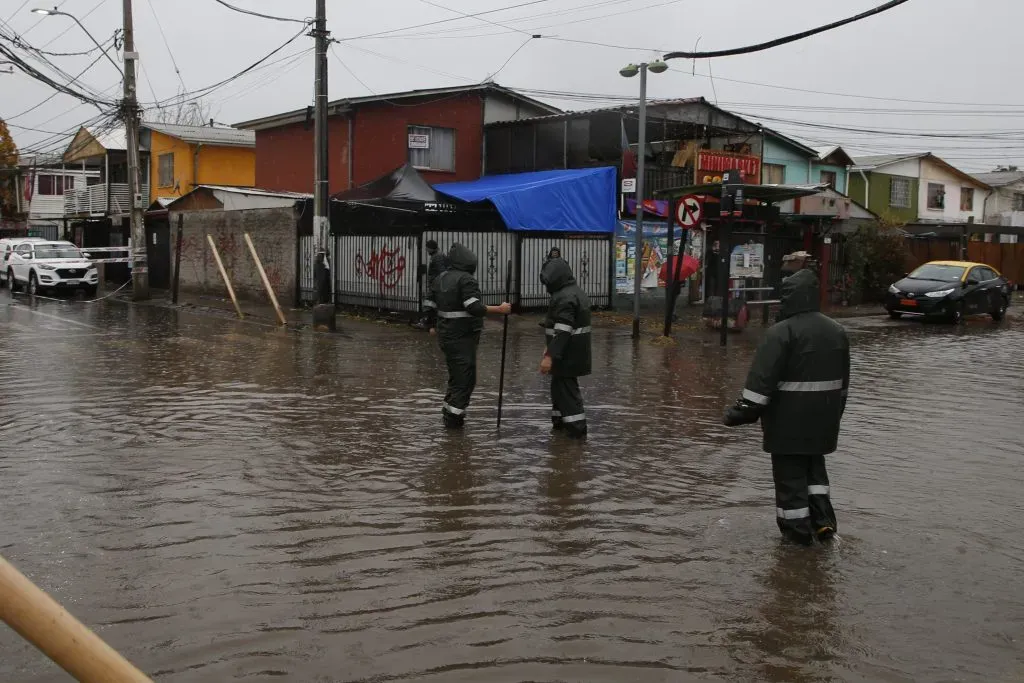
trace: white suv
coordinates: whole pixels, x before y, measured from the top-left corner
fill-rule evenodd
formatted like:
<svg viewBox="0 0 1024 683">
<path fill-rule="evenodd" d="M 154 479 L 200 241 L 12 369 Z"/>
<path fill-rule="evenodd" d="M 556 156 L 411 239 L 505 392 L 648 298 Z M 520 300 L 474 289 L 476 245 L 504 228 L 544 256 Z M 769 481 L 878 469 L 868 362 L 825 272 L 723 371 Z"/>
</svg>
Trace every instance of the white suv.
<svg viewBox="0 0 1024 683">
<path fill-rule="evenodd" d="M 5 286 L 7 277 L 7 268 L 8 261 L 15 247 L 19 244 L 33 242 L 46 242 L 51 241 L 44 238 L 38 237 L 15 237 L 13 238 L 6 238 L 0 239 L 0 287 Z"/>
<path fill-rule="evenodd" d="M 7 279 L 13 292 L 25 286 L 29 294 L 35 295 L 42 290 L 55 289 L 83 289 L 89 296 L 94 296 L 97 290 L 98 280 L 98 273 L 95 267 L 75 245 L 69 242 L 23 242 L 16 245 L 6 262 Z"/>
</svg>

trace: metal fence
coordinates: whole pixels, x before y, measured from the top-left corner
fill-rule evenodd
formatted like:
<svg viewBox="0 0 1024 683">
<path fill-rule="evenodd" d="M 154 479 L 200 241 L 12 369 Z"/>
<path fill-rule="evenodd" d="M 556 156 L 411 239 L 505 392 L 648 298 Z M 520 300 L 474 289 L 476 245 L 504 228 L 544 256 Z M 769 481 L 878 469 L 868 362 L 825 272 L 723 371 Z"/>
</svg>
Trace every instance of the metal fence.
<svg viewBox="0 0 1024 683">
<path fill-rule="evenodd" d="M 418 236 L 344 235 L 335 237 L 335 257 L 333 267 L 335 279 L 335 303 L 366 307 L 389 311 L 419 311 L 421 300 L 417 264 L 421 263 L 420 252 L 420 240 Z"/>
<path fill-rule="evenodd" d="M 476 274 L 485 304 L 497 305 L 506 299 L 505 284 L 508 263 L 512 266 L 512 303 L 523 309 L 544 308 L 550 298 L 540 279 L 540 272 L 545 258 L 552 247 L 558 247 L 563 257 L 572 268 L 578 284 L 588 295 L 595 306 L 606 307 L 611 305 L 612 272 L 614 249 L 608 235 L 538 237 L 506 232 L 483 232 L 429 231 L 419 235 L 390 236 L 370 235 L 333 237 L 335 303 L 389 311 L 420 312 L 423 299 L 428 297 L 426 274 L 429 257 L 424 246 L 426 241 L 435 239 L 442 253 L 446 253 L 454 242 L 462 243 L 479 257 Z M 315 237 L 307 235 L 298 238 L 297 272 L 299 304 L 312 304 L 317 300 L 314 276 Z"/>
<path fill-rule="evenodd" d="M 483 232 L 475 233 L 453 232 L 426 232 L 423 236 L 424 242 L 432 239 L 437 241 L 440 251 L 446 253 L 454 242 L 463 244 L 477 255 L 478 261 L 476 274 L 483 296 L 483 302 L 490 305 L 497 305 L 505 300 L 505 289 L 506 269 L 510 259 L 512 263 L 512 292 L 516 292 L 519 286 L 516 235 L 508 232 Z"/>
<path fill-rule="evenodd" d="M 540 280 L 540 274 L 544 261 L 552 247 L 557 247 L 573 271 L 577 283 L 588 296 L 594 306 L 611 306 L 611 268 L 613 261 L 613 243 L 607 235 L 591 237 L 522 237 L 520 252 L 522 256 L 521 286 L 517 303 L 523 308 L 536 308 L 546 306 L 550 295 Z"/>
</svg>

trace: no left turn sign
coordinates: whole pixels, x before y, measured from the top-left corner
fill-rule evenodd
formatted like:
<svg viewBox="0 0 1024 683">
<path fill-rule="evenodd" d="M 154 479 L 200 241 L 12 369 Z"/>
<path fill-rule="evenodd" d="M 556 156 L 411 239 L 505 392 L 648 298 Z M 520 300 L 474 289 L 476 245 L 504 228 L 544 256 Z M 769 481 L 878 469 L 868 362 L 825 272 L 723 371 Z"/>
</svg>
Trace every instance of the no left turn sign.
<svg viewBox="0 0 1024 683">
<path fill-rule="evenodd" d="M 702 217 L 703 203 L 698 195 L 686 195 L 680 199 L 676 207 L 675 217 L 678 225 L 687 229 L 696 227 L 699 223 Z"/>
</svg>

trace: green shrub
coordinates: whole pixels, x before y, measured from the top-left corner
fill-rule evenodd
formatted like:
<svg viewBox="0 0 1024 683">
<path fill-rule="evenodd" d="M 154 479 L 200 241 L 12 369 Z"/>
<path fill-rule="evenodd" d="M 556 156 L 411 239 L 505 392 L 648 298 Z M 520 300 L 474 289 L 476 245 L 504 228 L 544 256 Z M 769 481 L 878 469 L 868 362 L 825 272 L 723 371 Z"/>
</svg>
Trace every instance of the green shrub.
<svg viewBox="0 0 1024 683">
<path fill-rule="evenodd" d="M 880 302 L 884 300 L 889 286 L 904 276 L 908 255 L 904 234 L 899 230 L 886 225 L 872 224 L 858 229 L 847 241 L 849 271 L 848 275 L 852 278 L 853 302 Z"/>
</svg>

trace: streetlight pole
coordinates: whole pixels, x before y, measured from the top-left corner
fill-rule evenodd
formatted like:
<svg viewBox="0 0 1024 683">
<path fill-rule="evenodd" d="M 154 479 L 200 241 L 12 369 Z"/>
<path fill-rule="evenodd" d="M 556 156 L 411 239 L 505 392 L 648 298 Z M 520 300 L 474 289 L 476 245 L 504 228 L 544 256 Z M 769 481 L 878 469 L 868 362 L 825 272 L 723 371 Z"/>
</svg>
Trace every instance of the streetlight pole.
<svg viewBox="0 0 1024 683">
<path fill-rule="evenodd" d="M 326 0 L 316 0 L 316 17 L 314 27 L 310 34 L 316 41 L 314 135 L 314 168 L 315 172 L 313 229 L 316 248 L 314 270 L 317 293 L 317 303 L 313 312 L 314 324 L 332 330 L 336 328 L 335 308 L 333 298 L 333 277 L 329 247 L 331 242 L 330 227 L 328 115 L 328 62 L 327 53 L 330 35 L 327 29 L 326 14 Z"/>
<path fill-rule="evenodd" d="M 639 117 L 636 190 L 637 203 L 636 218 L 634 273 L 634 302 L 633 339 L 639 339 L 641 326 L 641 308 L 640 303 L 642 276 L 641 260 L 643 255 L 643 228 L 646 133 L 646 104 L 647 72 L 662 73 L 669 67 L 662 61 L 658 60 L 650 63 L 630 64 L 620 70 L 620 75 L 628 78 L 640 74 Z"/>
</svg>

